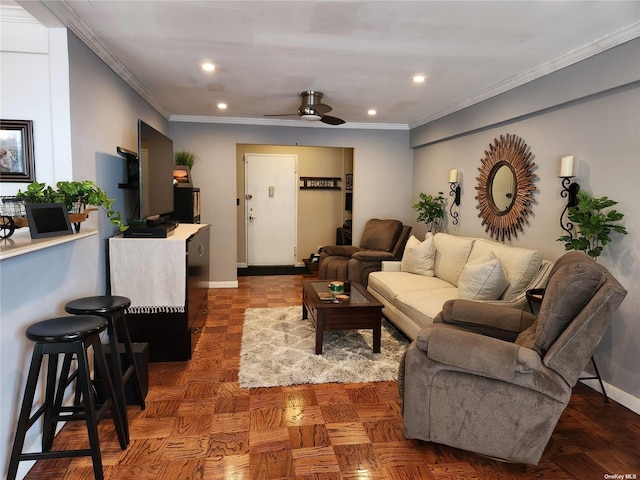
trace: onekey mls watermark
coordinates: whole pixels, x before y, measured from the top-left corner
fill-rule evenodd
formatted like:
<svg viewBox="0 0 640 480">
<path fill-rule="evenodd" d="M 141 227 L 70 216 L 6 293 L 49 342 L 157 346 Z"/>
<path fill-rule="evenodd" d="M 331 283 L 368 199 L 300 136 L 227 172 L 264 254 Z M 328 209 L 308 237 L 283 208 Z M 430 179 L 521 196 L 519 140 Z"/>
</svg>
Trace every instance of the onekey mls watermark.
<svg viewBox="0 0 640 480">
<path fill-rule="evenodd" d="M 606 473 L 608 474 L 604 474 L 603 478 L 606 480 L 635 480 L 638 478 L 636 473 L 613 474 Z"/>
</svg>

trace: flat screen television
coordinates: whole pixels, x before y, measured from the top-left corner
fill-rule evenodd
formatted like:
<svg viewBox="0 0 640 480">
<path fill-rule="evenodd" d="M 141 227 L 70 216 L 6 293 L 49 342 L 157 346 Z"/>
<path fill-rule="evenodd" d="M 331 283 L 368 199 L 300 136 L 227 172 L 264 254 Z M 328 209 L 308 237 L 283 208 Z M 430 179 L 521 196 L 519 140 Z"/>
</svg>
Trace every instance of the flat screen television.
<svg viewBox="0 0 640 480">
<path fill-rule="evenodd" d="M 162 221 L 169 218 L 174 208 L 174 183 L 173 170 L 175 166 L 172 140 L 143 121 L 138 119 L 138 151 L 139 185 L 139 206 L 141 219 L 152 221 Z"/>
</svg>

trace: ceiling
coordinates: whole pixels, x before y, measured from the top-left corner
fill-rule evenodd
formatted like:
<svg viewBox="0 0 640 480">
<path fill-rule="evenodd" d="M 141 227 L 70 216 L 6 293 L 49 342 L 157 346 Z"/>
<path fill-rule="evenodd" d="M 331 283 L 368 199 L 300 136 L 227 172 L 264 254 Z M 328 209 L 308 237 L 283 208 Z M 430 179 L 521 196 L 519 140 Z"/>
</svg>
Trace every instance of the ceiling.
<svg viewBox="0 0 640 480">
<path fill-rule="evenodd" d="M 310 90 L 325 92 L 323 102 L 334 107 L 330 115 L 346 120 L 346 125 L 326 128 L 411 128 L 451 113 L 640 36 L 640 1 L 184 1 L 146 1 L 45 0 L 17 2 L 48 27 L 60 21 L 72 30 L 124 79 L 167 118 L 173 119 L 202 117 L 201 121 L 270 124 L 309 124 L 295 117 L 264 118 L 264 114 L 295 113 L 300 103 L 299 91 Z M 216 64 L 215 72 L 205 73 L 200 67 L 205 60 Z M 413 84 L 412 77 L 420 73 L 427 78 L 423 84 Z M 220 102 L 227 103 L 227 110 L 217 109 Z M 376 109 L 377 115 L 370 116 L 367 109 Z"/>
</svg>

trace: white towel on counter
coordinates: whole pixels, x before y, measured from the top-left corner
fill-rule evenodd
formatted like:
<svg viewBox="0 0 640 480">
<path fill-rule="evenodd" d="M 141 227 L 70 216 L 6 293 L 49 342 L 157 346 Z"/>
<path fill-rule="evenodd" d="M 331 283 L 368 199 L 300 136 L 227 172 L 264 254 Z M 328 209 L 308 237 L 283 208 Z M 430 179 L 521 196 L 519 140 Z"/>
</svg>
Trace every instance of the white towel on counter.
<svg viewBox="0 0 640 480">
<path fill-rule="evenodd" d="M 186 297 L 186 242 L 184 238 L 173 236 L 168 238 L 148 239 L 115 237 L 109 239 L 111 295 L 124 296 L 132 300 L 128 312 L 133 313 L 184 312 Z"/>
</svg>

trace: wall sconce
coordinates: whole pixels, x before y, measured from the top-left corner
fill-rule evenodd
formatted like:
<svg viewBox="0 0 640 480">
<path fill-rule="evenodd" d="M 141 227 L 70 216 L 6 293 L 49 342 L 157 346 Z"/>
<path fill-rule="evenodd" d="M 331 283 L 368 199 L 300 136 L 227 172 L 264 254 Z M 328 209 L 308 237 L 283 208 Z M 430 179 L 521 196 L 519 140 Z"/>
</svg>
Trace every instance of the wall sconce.
<svg viewBox="0 0 640 480">
<path fill-rule="evenodd" d="M 450 207 L 450 215 L 452 219 L 452 224 L 457 225 L 459 221 L 459 211 L 454 211 L 454 207 L 459 207 L 460 203 L 461 192 L 461 188 L 459 184 L 459 173 L 457 169 L 452 169 L 449 173 L 449 177 L 450 191 L 449 195 L 454 197 L 453 201 Z"/>
<path fill-rule="evenodd" d="M 571 239 L 573 238 L 572 230 L 574 226 L 571 222 L 567 221 L 565 225 L 563 218 L 568 209 L 577 205 L 577 195 L 580 189 L 579 183 L 571 183 L 571 178 L 574 178 L 574 156 L 571 155 L 561 157 L 560 178 L 562 178 L 562 185 L 561 198 L 567 198 L 567 202 L 560 216 L 560 225 L 562 229 L 568 233 Z"/>
</svg>

